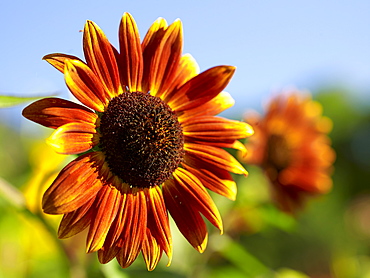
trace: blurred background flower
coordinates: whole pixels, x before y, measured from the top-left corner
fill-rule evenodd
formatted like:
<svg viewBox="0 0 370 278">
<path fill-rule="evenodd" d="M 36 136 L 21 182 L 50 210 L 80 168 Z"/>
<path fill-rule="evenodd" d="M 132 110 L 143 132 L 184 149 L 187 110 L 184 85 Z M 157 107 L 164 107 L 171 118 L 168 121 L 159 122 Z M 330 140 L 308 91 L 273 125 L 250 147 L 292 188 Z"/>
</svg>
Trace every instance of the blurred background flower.
<svg viewBox="0 0 370 278">
<path fill-rule="evenodd" d="M 301 208 L 307 196 L 326 193 L 331 189 L 332 185 L 331 175 L 332 171 L 332 164 L 335 159 L 335 153 L 330 146 L 331 142 L 327 135 L 332 130 L 332 123 L 330 119 L 322 116 L 322 107 L 318 102 L 312 101 L 309 93 L 296 90 L 291 90 L 273 96 L 265 109 L 265 114 L 261 116 L 252 112 L 246 114 L 245 121 L 253 126 L 255 133 L 246 143 L 247 154 L 239 153 L 240 159 L 246 163 L 260 166 L 269 180 L 271 190 L 274 200 L 282 210 L 292 213 Z"/>
<path fill-rule="evenodd" d="M 20 112 L 24 105 L 0 110 L 0 277 L 156 277 L 336 277 L 340 278 L 365 277 L 370 276 L 370 260 L 369 211 L 370 149 L 368 145 L 370 134 L 370 69 L 369 2 L 306 1 L 297 3 L 285 0 L 267 4 L 253 1 L 187 1 L 182 3 L 173 1 L 111 1 L 99 2 L 66 0 L 63 5 L 42 1 L 3 1 L 0 5 L 0 25 L 8 27 L 2 29 L 0 92 L 21 96 L 48 95 L 57 93 L 61 97 L 71 97 L 59 73 L 53 70 L 40 58 L 54 50 L 82 57 L 80 30 L 86 19 L 94 20 L 105 30 L 108 37 L 115 38 L 119 19 L 126 10 L 134 15 L 141 33 L 160 15 L 171 22 L 178 17 L 183 21 L 185 41 L 184 52 L 191 52 L 203 70 L 213 66 L 217 55 L 217 63 L 238 66 L 235 75 L 227 89 L 236 100 L 236 104 L 225 116 L 240 120 L 247 109 L 253 109 L 262 115 L 261 103 L 269 101 L 272 92 L 281 91 L 287 84 L 310 90 L 314 100 L 322 106 L 323 116 L 331 119 L 333 128 L 329 135 L 331 146 L 336 153 L 332 178 L 332 189 L 326 194 L 310 198 L 301 211 L 294 217 L 281 211 L 271 204 L 269 193 L 269 181 L 259 167 L 248 164 L 249 178 L 237 177 L 238 194 L 235 202 L 212 194 L 223 216 L 225 234 L 220 236 L 216 229 L 210 228 L 209 245 L 204 254 L 199 254 L 184 240 L 171 223 L 175 246 L 172 265 L 168 268 L 162 263 L 150 274 L 143 266 L 143 261 L 139 261 L 126 270 L 121 270 L 116 262 L 100 265 L 95 256 L 84 254 L 85 234 L 73 239 L 56 240 L 58 219 L 54 215 L 51 219 L 38 211 L 39 191 L 58 170 L 58 159 L 37 169 L 32 159 L 45 160 L 40 149 L 48 133 L 43 129 L 21 120 Z"/>
</svg>

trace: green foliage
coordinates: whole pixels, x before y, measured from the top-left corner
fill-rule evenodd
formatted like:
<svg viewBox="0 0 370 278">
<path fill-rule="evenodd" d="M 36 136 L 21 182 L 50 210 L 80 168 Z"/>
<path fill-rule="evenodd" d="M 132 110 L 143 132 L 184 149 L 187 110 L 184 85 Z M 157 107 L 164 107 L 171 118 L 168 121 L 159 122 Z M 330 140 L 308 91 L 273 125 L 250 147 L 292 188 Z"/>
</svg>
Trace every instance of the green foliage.
<svg viewBox="0 0 370 278">
<path fill-rule="evenodd" d="M 40 98 L 41 97 L 26 97 L 14 96 L 4 95 L 0 95 L 0 108 L 6 108 L 11 107 L 36 100 Z"/>
</svg>

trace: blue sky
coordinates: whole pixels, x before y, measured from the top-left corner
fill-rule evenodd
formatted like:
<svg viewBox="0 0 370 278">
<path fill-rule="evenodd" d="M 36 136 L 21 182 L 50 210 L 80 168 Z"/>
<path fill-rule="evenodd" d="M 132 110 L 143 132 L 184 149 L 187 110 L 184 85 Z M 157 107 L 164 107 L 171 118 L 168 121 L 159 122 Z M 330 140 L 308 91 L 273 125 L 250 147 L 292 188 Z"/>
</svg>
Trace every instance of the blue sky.
<svg viewBox="0 0 370 278">
<path fill-rule="evenodd" d="M 199 63 L 201 71 L 216 65 L 227 64 L 236 66 L 238 70 L 227 89 L 236 100 L 237 104 L 229 113 L 239 113 L 246 108 L 258 108 L 263 100 L 267 99 L 271 92 L 289 86 L 313 90 L 322 85 L 333 85 L 337 84 L 353 88 L 355 92 L 361 93 L 355 96 L 370 102 L 370 61 L 370 1 L 321 1 L 317 0 L 305 1 L 231 1 L 136 1 L 37 1 L 1 1 L 0 10 L 1 41 L 0 46 L 0 92 L 22 95 L 46 94 L 50 92 L 59 92 L 65 97 L 67 92 L 62 75 L 40 58 L 46 54 L 57 52 L 73 54 L 82 57 L 81 41 L 83 25 L 87 19 L 93 20 L 102 28 L 113 44 L 117 45 L 118 23 L 124 11 L 130 12 L 134 16 L 143 37 L 151 23 L 161 15 L 170 23 L 177 18 L 182 19 L 184 30 L 184 51 L 192 54 Z"/>
</svg>

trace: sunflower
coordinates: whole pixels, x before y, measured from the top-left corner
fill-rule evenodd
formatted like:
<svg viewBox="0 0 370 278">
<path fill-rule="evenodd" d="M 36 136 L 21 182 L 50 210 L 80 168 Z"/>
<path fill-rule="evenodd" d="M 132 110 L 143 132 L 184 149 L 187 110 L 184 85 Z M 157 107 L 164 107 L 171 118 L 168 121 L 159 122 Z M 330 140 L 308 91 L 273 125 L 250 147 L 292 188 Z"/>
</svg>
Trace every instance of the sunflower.
<svg viewBox="0 0 370 278">
<path fill-rule="evenodd" d="M 326 193 L 331 189 L 332 183 L 330 175 L 335 157 L 335 153 L 330 146 L 330 141 L 327 135 L 332 126 L 330 119 L 322 116 L 322 108 L 318 102 L 313 101 L 308 93 L 297 91 L 290 91 L 278 95 L 271 100 L 267 107 L 265 115 L 262 117 L 256 113 L 248 113 L 244 120 L 254 128 L 255 134 L 248 141 L 246 145 L 248 152 L 246 156 L 240 155 L 241 160 L 246 163 L 258 165 L 263 169 L 271 184 L 271 190 L 278 207 L 287 212 L 293 212 L 302 206 L 308 196 Z"/>
<path fill-rule="evenodd" d="M 83 105 L 58 98 L 45 98 L 31 104 L 23 110 L 23 116 L 32 121 L 55 130 L 47 141 L 59 154 L 78 154 L 77 158 L 64 168 L 44 194 L 42 204 L 44 212 L 50 214 L 64 214 L 58 232 L 59 238 L 68 238 L 88 228 L 86 247 L 87 252 L 97 251 L 100 263 L 107 263 L 115 257 L 123 268 L 130 266 L 141 251 L 148 270 L 154 270 L 164 251 L 171 263 L 172 254 L 172 243 L 168 215 L 170 213 L 180 231 L 193 247 L 200 252 L 205 251 L 208 235 L 203 216 L 223 233 L 222 218 L 207 189 L 234 200 L 236 196 L 236 185 L 230 173 L 247 175 L 247 172 L 239 162 L 223 148 L 233 148 L 245 152 L 245 146 L 237 140 L 251 135 L 253 131 L 249 124 L 214 116 L 233 105 L 233 100 L 229 94 L 223 91 L 236 69 L 231 66 L 217 66 L 198 74 L 198 65 L 189 53 L 182 56 L 182 25 L 180 19 L 169 25 L 161 17 L 154 22 L 141 43 L 136 24 L 132 16 L 125 12 L 119 25 L 119 51 L 112 46 L 100 28 L 93 21 L 86 21 L 83 33 L 83 49 L 86 62 L 74 56 L 58 53 L 47 55 L 43 58 L 64 74 L 66 84 L 70 91 Z"/>
</svg>

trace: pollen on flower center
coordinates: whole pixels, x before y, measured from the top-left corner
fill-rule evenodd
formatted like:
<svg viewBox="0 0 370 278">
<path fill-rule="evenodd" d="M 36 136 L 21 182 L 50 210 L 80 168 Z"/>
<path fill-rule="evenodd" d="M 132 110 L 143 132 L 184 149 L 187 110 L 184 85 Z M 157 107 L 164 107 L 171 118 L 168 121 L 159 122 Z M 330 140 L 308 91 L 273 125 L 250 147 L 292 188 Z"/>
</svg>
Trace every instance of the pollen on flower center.
<svg viewBox="0 0 370 278">
<path fill-rule="evenodd" d="M 267 150 L 268 162 L 274 166 L 274 168 L 280 171 L 287 167 L 289 164 L 291 160 L 291 152 L 289 148 L 288 144 L 286 140 L 283 136 L 274 134 L 269 137 L 268 142 Z"/>
<path fill-rule="evenodd" d="M 104 153 L 110 170 L 124 182 L 132 186 L 141 188 L 159 185 L 169 178 L 182 160 L 184 153 L 184 138 L 181 126 L 176 115 L 167 104 L 160 99 L 147 93 L 137 92 L 126 92 L 112 99 L 101 118 L 100 131 L 101 135 L 100 142 L 100 146 Z"/>
</svg>

